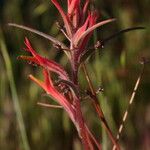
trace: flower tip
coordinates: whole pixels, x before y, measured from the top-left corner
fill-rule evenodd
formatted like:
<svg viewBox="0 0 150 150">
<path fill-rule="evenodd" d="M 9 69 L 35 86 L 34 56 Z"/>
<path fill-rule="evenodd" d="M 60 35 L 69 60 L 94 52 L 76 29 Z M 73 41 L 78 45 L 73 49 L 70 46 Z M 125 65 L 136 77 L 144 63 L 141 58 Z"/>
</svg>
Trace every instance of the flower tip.
<svg viewBox="0 0 150 150">
<path fill-rule="evenodd" d="M 29 42 L 29 41 L 27 37 L 25 37 L 25 42 Z"/>
<path fill-rule="evenodd" d="M 29 73 L 28 78 L 32 80 L 34 78 L 32 74 L 30 74 Z"/>
<path fill-rule="evenodd" d="M 112 22 L 118 20 L 115 18 L 113 18 L 109 20 Z"/>
<path fill-rule="evenodd" d="M 26 46 L 29 45 L 30 45 L 30 44 L 29 40 L 26 36 L 24 42 Z"/>
<path fill-rule="evenodd" d="M 28 76 L 28 80 L 29 79 L 35 82 L 35 83 L 39 83 L 40 81 L 37 79 L 31 74 L 29 74 Z"/>
</svg>

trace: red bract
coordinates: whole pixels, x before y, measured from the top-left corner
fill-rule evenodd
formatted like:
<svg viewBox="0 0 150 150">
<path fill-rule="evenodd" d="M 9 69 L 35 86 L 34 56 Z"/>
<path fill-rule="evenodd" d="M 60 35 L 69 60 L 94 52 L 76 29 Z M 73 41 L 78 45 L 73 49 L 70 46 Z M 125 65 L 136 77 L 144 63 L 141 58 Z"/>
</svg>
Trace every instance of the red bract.
<svg viewBox="0 0 150 150">
<path fill-rule="evenodd" d="M 59 92 L 58 91 L 54 86 L 50 75 L 48 70 L 44 69 L 43 73 L 45 81 L 44 79 L 44 82 L 41 81 L 37 79 L 31 75 L 29 76 L 31 80 L 33 80 L 35 82 L 45 90 L 47 94 L 48 94 L 53 97 L 56 101 L 58 103 L 64 108 L 70 117 L 73 122 L 75 123 L 75 112 L 73 107 L 65 97 Z"/>
<path fill-rule="evenodd" d="M 27 50 L 34 56 L 32 57 L 28 57 L 20 56 L 19 58 L 28 60 L 29 61 L 37 64 L 41 66 L 50 71 L 57 73 L 60 77 L 61 78 L 67 80 L 69 80 L 68 74 L 66 72 L 63 67 L 54 61 L 50 60 L 47 59 L 42 57 L 38 54 L 36 52 L 32 47 L 28 39 L 26 37 L 25 39 L 25 44 L 27 48 L 25 49 Z"/>
<path fill-rule="evenodd" d="M 70 42 L 71 60 L 71 62 L 72 66 L 77 66 L 76 69 L 77 70 L 80 63 L 80 60 L 81 56 L 86 50 L 87 45 L 89 40 L 92 35 L 93 31 L 94 30 L 99 27 L 115 20 L 116 19 L 110 19 L 106 20 L 96 23 L 98 18 L 97 12 L 95 11 L 88 11 L 87 13 L 87 9 L 89 4 L 89 0 L 85 0 L 85 3 L 83 7 L 81 7 L 81 1 L 79 0 L 68 0 L 67 2 L 68 6 L 68 10 L 69 11 L 65 12 L 64 11 L 58 2 L 58 0 L 51 0 L 58 10 L 62 16 L 66 31 L 65 36 L 67 35 L 68 38 Z M 75 62 L 72 62 L 73 61 Z M 75 64 L 76 62 L 76 65 Z"/>
<path fill-rule="evenodd" d="M 80 109 L 80 102 L 79 93 L 77 89 L 75 84 L 71 82 L 66 72 L 60 65 L 53 61 L 42 57 L 38 54 L 36 52 L 32 47 L 28 39 L 26 38 L 25 37 L 25 42 L 26 48 L 24 49 L 28 51 L 34 56 L 20 56 L 21 59 L 24 59 L 31 62 L 41 66 L 42 68 L 43 66 L 43 71 L 44 81 L 41 81 L 31 75 L 29 76 L 31 80 L 32 80 L 35 82 L 45 90 L 45 92 L 53 98 L 54 98 L 56 102 L 60 104 L 68 114 L 70 118 L 76 127 L 78 132 L 81 137 L 82 138 L 86 139 L 84 145 L 86 145 L 86 142 L 90 142 L 87 138 L 90 136 L 85 133 L 90 131 L 86 128 L 82 117 L 82 113 Z M 50 73 L 53 72 L 57 74 L 61 79 L 59 84 L 62 86 L 65 86 L 69 88 L 70 90 L 70 95 L 71 99 L 68 97 L 63 95 L 63 93 L 59 91 L 59 89 L 55 84 L 54 86 Z M 71 101 L 72 99 L 73 101 L 73 102 Z"/>
<path fill-rule="evenodd" d="M 60 13 L 63 19 L 67 34 L 68 34 L 68 36 L 73 43 L 75 47 L 77 46 L 78 42 L 82 39 L 92 31 L 98 27 L 99 27 L 112 21 L 114 21 L 114 19 L 110 19 L 97 23 L 96 24 L 97 18 L 97 13 L 93 12 L 87 12 L 87 8 L 89 3 L 89 0 L 85 0 L 85 3 L 82 9 L 81 6 L 81 1 L 79 0 L 68 0 L 68 12 L 65 13 L 60 5 L 57 0 L 51 0 L 54 4 Z M 86 19 L 86 15 L 88 13 L 87 17 Z M 80 32 L 80 36 L 79 34 Z"/>
</svg>

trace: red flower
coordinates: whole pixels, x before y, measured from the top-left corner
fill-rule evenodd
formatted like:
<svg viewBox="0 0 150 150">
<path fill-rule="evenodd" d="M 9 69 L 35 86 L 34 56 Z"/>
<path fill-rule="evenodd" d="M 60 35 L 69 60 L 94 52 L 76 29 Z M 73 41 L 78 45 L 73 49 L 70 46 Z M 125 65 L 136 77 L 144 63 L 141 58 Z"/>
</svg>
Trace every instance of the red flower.
<svg viewBox="0 0 150 150">
<path fill-rule="evenodd" d="M 85 0 L 85 3 L 82 9 L 80 0 L 69 0 L 67 1 L 68 5 L 68 11 L 65 13 L 62 8 L 58 2 L 58 0 L 51 0 L 58 10 L 61 15 L 62 16 L 66 31 L 66 36 L 67 34 L 69 41 L 70 39 L 70 49 L 74 50 L 75 48 L 76 52 L 77 53 L 71 52 L 74 56 L 73 60 L 77 62 L 78 64 L 80 61 L 81 55 L 85 52 L 88 42 L 94 30 L 99 27 L 115 20 L 116 19 L 110 19 L 106 20 L 96 23 L 97 21 L 98 16 L 96 11 L 92 12 L 88 11 L 87 13 L 87 10 L 89 3 L 90 0 Z M 86 16 L 87 14 L 87 18 Z"/>
<path fill-rule="evenodd" d="M 75 125 L 81 138 L 82 142 L 84 146 L 85 150 L 94 149 L 92 141 L 96 144 L 99 149 L 101 149 L 99 145 L 93 135 L 91 134 L 84 121 L 81 109 L 81 103 L 80 99 L 81 97 L 78 82 L 78 69 L 81 62 L 82 55 L 86 52 L 87 45 L 89 40 L 92 35 L 93 31 L 94 30 L 99 27 L 110 22 L 114 21 L 114 19 L 110 19 L 102 21 L 97 23 L 98 15 L 96 11 L 87 11 L 90 0 L 85 0 L 85 4 L 81 8 L 81 0 L 67 0 L 68 7 L 66 13 L 62 8 L 58 2 L 58 0 L 51 0 L 58 10 L 62 17 L 64 23 L 65 31 L 63 29 L 61 30 L 70 42 L 68 46 L 53 37 L 33 29 L 20 25 L 14 24 L 10 24 L 10 25 L 30 31 L 46 38 L 50 40 L 54 44 L 56 48 L 59 48 L 63 50 L 67 50 L 66 53 L 70 61 L 71 67 L 72 78 L 68 76 L 68 75 L 64 68 L 59 64 L 54 61 L 45 58 L 36 53 L 36 52 L 32 47 L 28 39 L 26 37 L 25 40 L 26 50 L 32 54 L 32 56 L 20 56 L 19 58 L 23 59 L 36 64 L 42 67 L 43 71 L 44 81 L 40 81 L 31 75 L 28 77 L 35 82 L 44 89 L 46 93 L 50 95 L 58 103 L 64 108 Z M 61 88 L 52 81 L 51 74 L 52 72 L 56 74 L 60 80 L 59 84 Z M 64 95 L 61 91 L 64 87 L 68 89 L 67 95 Z"/>
</svg>

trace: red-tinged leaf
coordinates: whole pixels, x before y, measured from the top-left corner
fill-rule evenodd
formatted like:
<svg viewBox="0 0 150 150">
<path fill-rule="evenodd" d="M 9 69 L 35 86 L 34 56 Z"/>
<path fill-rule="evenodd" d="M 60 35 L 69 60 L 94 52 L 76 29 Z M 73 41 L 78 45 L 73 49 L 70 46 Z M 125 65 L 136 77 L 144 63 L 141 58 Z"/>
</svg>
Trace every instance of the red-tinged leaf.
<svg viewBox="0 0 150 150">
<path fill-rule="evenodd" d="M 84 17 L 87 11 L 87 8 L 89 4 L 89 0 L 86 0 L 86 1 L 83 8 L 83 15 Z"/>
<path fill-rule="evenodd" d="M 60 48 L 64 49 L 68 49 L 67 45 L 66 47 L 65 44 L 61 42 L 55 38 L 49 35 L 34 29 L 32 29 L 32 28 L 17 24 L 13 23 L 9 23 L 8 25 L 10 26 L 19 28 L 24 30 L 29 31 L 36 34 L 49 40 L 55 44 L 55 45 L 59 45 L 60 47 Z"/>
<path fill-rule="evenodd" d="M 38 60 L 34 57 L 30 56 L 18 56 L 17 58 L 19 59 L 26 60 L 30 62 L 36 63 L 36 64 L 40 65 Z"/>
<path fill-rule="evenodd" d="M 44 81 L 47 88 L 50 86 L 50 87 L 54 87 L 51 79 L 48 71 L 49 70 L 43 69 L 44 80 L 46 81 Z"/>
<path fill-rule="evenodd" d="M 75 9 L 74 12 L 73 16 L 71 21 L 74 29 L 76 29 L 74 31 L 78 28 L 80 19 L 80 13 L 79 9 Z"/>
<path fill-rule="evenodd" d="M 67 0 L 68 7 L 70 5 L 72 0 Z"/>
<path fill-rule="evenodd" d="M 85 22 L 83 26 L 78 29 L 74 36 L 72 42 L 73 40 L 74 45 L 77 46 L 75 43 L 76 39 L 77 39 L 86 31 L 90 17 L 90 15 L 89 15 Z"/>
<path fill-rule="evenodd" d="M 77 60 L 80 64 L 80 58 L 81 60 L 82 55 L 86 49 L 87 48 L 87 44 L 92 34 L 92 32 L 88 34 L 83 40 L 80 45 L 79 52 L 78 50 L 77 56 L 78 60 Z"/>
<path fill-rule="evenodd" d="M 38 60 L 38 64 L 44 67 L 44 68 L 56 73 L 63 79 L 67 80 L 69 79 L 68 75 L 62 66 L 55 62 L 56 61 L 49 60 L 40 56 L 41 55 L 38 55 L 32 47 L 28 39 L 26 37 L 25 39 L 25 44 L 29 50 L 36 60 L 37 62 Z"/>
<path fill-rule="evenodd" d="M 89 28 L 96 24 L 96 21 L 98 17 L 97 11 L 95 11 L 91 13 L 91 17 L 89 23 Z"/>
<path fill-rule="evenodd" d="M 36 78 L 32 75 L 29 75 L 29 79 L 30 79 L 36 83 L 37 84 L 44 89 L 46 89 L 46 85 L 44 84 L 45 83 L 40 80 Z"/>
<path fill-rule="evenodd" d="M 71 37 L 72 36 L 71 25 L 69 22 L 69 20 L 67 16 L 64 12 L 62 8 L 57 1 L 58 0 L 51 0 L 54 5 L 55 5 L 62 17 L 65 25 L 66 29 L 67 32 L 69 37 Z"/>
<path fill-rule="evenodd" d="M 44 73 L 45 82 L 48 82 L 46 83 L 45 83 L 47 88 L 47 89 L 44 90 L 48 93 L 46 94 L 48 94 L 52 96 L 61 106 L 63 106 L 68 113 L 73 122 L 74 122 L 75 114 L 74 110 L 71 104 L 61 93 L 57 91 L 53 85 L 51 78 L 47 70 L 44 69 L 43 73 Z"/>
<path fill-rule="evenodd" d="M 56 90 L 52 84 L 49 84 L 48 88 L 47 85 L 43 82 L 34 77 L 35 76 L 29 75 L 29 78 L 44 89 L 46 92 L 48 94 L 54 98 L 56 102 L 60 104 L 60 105 L 64 107 L 64 108 L 68 113 L 68 114 L 73 122 L 75 122 L 74 115 L 75 117 L 75 113 L 74 110 L 72 106 L 63 95 Z M 50 80 L 49 83 L 52 83 L 51 78 L 46 76 L 48 76 L 48 74 L 46 70 L 45 69 L 44 77 L 49 79 Z"/>
<path fill-rule="evenodd" d="M 80 2 L 80 0 L 72 0 L 69 6 L 68 7 L 68 14 L 71 15 L 74 11 L 75 8 L 79 6 Z"/>
<path fill-rule="evenodd" d="M 107 19 L 109 20 L 105 20 L 96 24 L 89 28 L 77 38 L 76 39 L 74 42 L 75 45 L 77 45 L 80 40 L 84 38 L 91 32 L 97 28 L 108 23 L 115 21 L 117 19 Z"/>
</svg>

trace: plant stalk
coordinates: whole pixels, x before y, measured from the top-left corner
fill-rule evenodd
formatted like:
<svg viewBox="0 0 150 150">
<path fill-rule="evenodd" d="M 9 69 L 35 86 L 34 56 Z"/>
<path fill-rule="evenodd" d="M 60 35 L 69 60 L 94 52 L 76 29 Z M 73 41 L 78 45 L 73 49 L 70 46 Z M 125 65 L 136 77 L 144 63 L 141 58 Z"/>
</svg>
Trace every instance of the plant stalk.
<svg viewBox="0 0 150 150">
<path fill-rule="evenodd" d="M 75 109 L 76 115 L 76 121 L 77 125 L 76 126 L 78 131 L 79 137 L 80 137 L 85 150 L 94 150 L 93 146 L 92 145 L 91 141 L 89 137 L 88 132 L 85 131 L 87 131 L 85 125 L 84 118 L 83 120 L 83 115 L 81 109 L 80 98 L 78 97 L 74 99 L 73 104 Z M 71 41 L 70 44 L 70 49 L 72 53 L 71 54 L 71 58 L 70 63 L 71 61 L 72 76 L 72 80 L 74 84 L 78 87 L 78 70 L 77 63 L 75 59 L 75 52 L 71 49 L 73 49 L 73 45 Z"/>
</svg>

